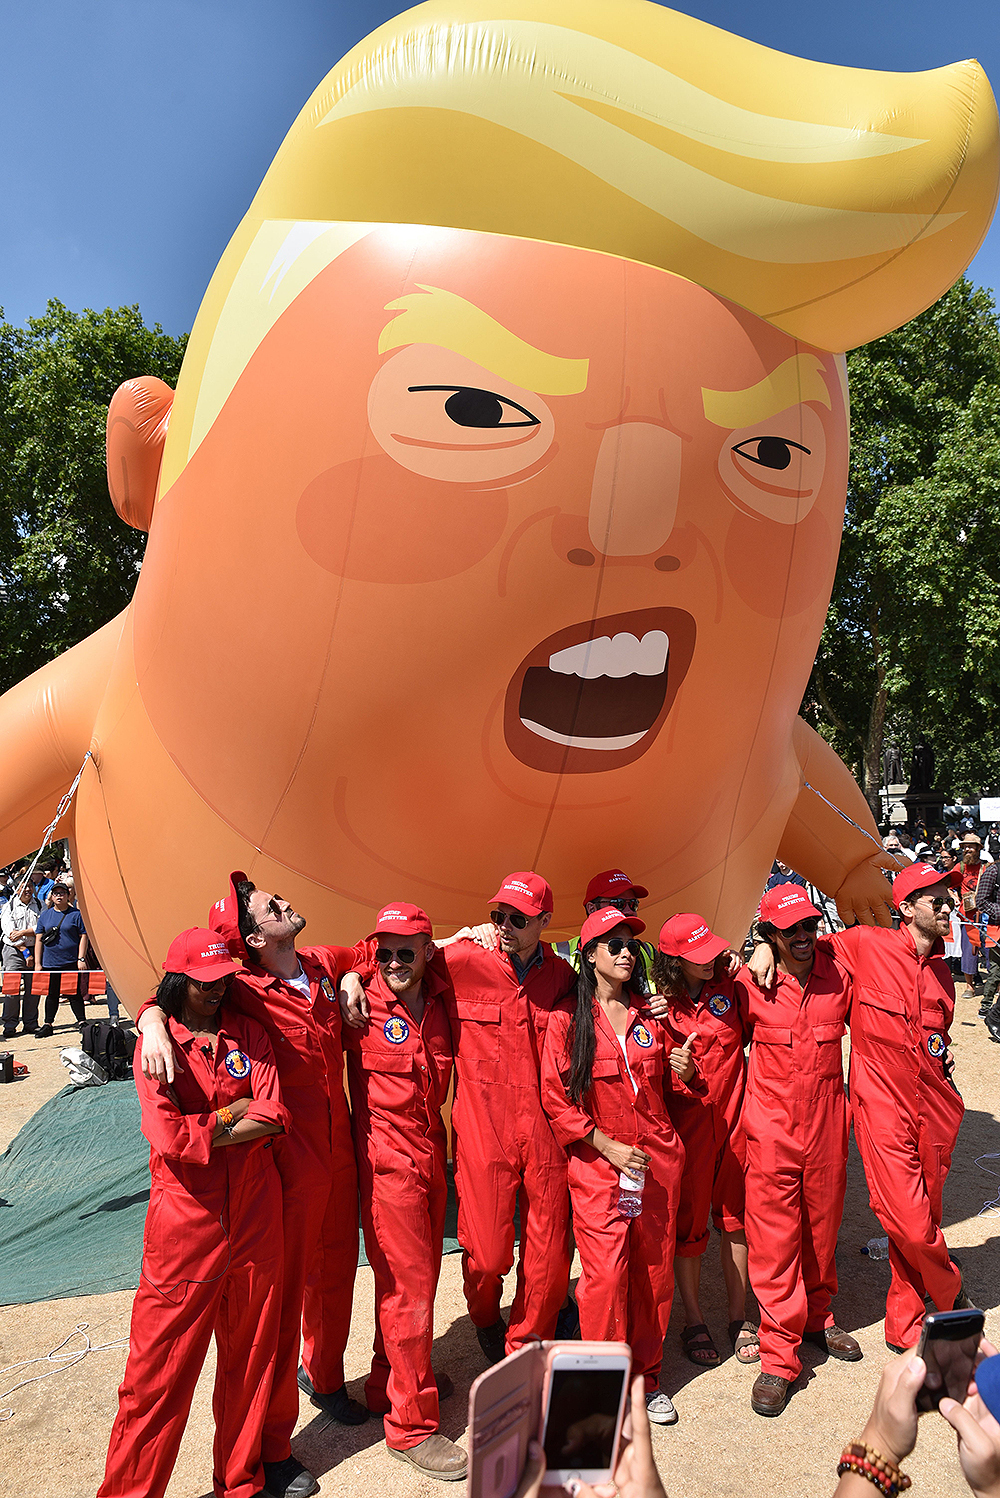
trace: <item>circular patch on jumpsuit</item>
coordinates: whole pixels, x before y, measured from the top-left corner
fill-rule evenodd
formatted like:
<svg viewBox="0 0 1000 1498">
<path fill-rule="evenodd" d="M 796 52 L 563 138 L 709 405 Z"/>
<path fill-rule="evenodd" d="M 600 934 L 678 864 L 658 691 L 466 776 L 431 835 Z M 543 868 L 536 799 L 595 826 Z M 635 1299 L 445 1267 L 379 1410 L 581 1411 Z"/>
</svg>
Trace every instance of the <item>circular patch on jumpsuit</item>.
<svg viewBox="0 0 1000 1498">
<path fill-rule="evenodd" d="M 251 1063 L 246 1054 L 239 1050 L 232 1050 L 225 1056 L 225 1068 L 234 1079 L 241 1079 L 247 1077 L 251 1070 Z"/>
<path fill-rule="evenodd" d="M 934 1032 L 927 1036 L 927 1049 L 929 1054 L 936 1059 L 942 1056 L 946 1049 L 946 1043 L 942 1034 L 938 1032 Z"/>
<path fill-rule="evenodd" d="M 632 1037 L 637 1045 L 643 1048 L 648 1048 L 652 1046 L 653 1042 L 653 1036 L 643 1024 L 637 1023 L 633 1028 L 632 1033 Z"/>
<path fill-rule="evenodd" d="M 392 1016 L 384 1023 L 383 1032 L 387 1040 L 394 1044 L 402 1044 L 408 1037 L 410 1032 L 408 1023 L 401 1016 Z"/>
<path fill-rule="evenodd" d="M 708 1006 L 713 1015 L 719 1016 L 727 1012 L 731 1007 L 731 999 L 727 996 L 723 994 L 715 994 L 710 997 L 708 1001 Z"/>
</svg>

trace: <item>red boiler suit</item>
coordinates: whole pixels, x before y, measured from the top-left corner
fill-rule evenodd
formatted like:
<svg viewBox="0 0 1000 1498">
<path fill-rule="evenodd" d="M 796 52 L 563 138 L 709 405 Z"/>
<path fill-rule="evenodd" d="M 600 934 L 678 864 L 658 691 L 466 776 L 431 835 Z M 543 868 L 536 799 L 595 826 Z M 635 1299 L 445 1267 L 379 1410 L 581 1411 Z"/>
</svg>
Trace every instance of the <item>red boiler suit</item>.
<svg viewBox="0 0 1000 1498">
<path fill-rule="evenodd" d="M 835 1252 L 845 1195 L 848 1127 L 841 1044 L 850 997 L 850 982 L 828 954 L 819 949 L 805 986 L 777 969 L 773 987 L 764 993 L 750 980 L 745 985 L 752 1036 L 742 1125 L 746 1140 L 746 1231 L 749 1253 L 749 1277 L 761 1311 L 760 1338 L 762 1372 L 793 1380 L 801 1370 L 798 1348 L 805 1332 L 818 1332 L 835 1323 L 829 1306 L 837 1288 Z"/>
<path fill-rule="evenodd" d="M 630 1006 L 626 1036 L 627 1062 L 620 1041 L 596 1000 L 594 1006 L 596 1045 L 591 1088 L 578 1106 L 568 1099 L 566 1089 L 570 1066 L 569 1040 L 576 1002 L 561 1004 L 550 1020 L 543 1058 L 542 1096 L 555 1136 L 568 1152 L 568 1173 L 575 1234 L 582 1270 L 577 1292 L 582 1339 L 625 1341 L 633 1348 L 633 1375 L 644 1374 L 647 1391 L 656 1389 L 674 1289 L 673 1264 L 677 1207 L 684 1164 L 684 1148 L 667 1112 L 664 1090 L 673 1075 L 666 1060 L 675 1041 L 665 1024 Z M 653 1158 L 645 1174 L 641 1215 L 625 1220 L 617 1209 L 621 1173 L 584 1139 L 596 1127 L 616 1142 L 641 1147 Z"/>
<path fill-rule="evenodd" d="M 387 1446 L 397 1450 L 409 1449 L 439 1429 L 438 1392 L 432 1368 L 433 1310 L 442 1253 L 447 1184 L 447 1136 L 441 1113 L 452 1075 L 452 1039 L 445 999 L 451 985 L 429 968 L 423 980 L 424 1011 L 416 1022 L 404 998 L 394 995 L 378 970 L 366 986 L 371 1015 L 364 1030 L 344 1029 L 366 1253 L 374 1274 L 376 1315 L 373 1362 L 365 1393 L 369 1410 L 383 1414 Z"/>
<path fill-rule="evenodd" d="M 276 1137 L 212 1149 L 218 1109 L 242 1097 L 254 1098 L 245 1117 L 288 1127 L 271 1046 L 261 1027 L 225 1005 L 220 1012 L 215 1059 L 203 1053 L 189 1030 L 176 1019 L 167 1023 L 180 1064 L 173 1086 L 180 1108 L 170 1100 L 167 1087 L 144 1078 L 138 1045 L 133 1068 L 142 1109 L 142 1131 L 150 1143 L 151 1191 L 145 1226 L 142 1273 L 132 1312 L 129 1352 L 99 1498 L 162 1498 L 171 1476 L 197 1382 L 214 1332 L 218 1348 L 213 1405 L 215 1424 L 213 1485 L 217 1498 L 251 1498 L 263 1485 L 261 1454 L 262 1429 L 272 1385 L 279 1329 L 282 1245 L 281 1186 L 272 1149 Z"/>
<path fill-rule="evenodd" d="M 546 1028 L 555 1003 L 576 986 L 576 972 L 543 942 L 520 980 L 509 957 L 500 950 L 488 951 L 467 940 L 449 945 L 442 953 L 453 990 L 448 999 L 455 1055 L 456 1091 L 452 1113 L 453 1149 L 465 1296 L 471 1318 L 477 1327 L 493 1326 L 499 1317 L 503 1278 L 514 1262 L 514 1212 L 520 1194 L 521 1235 L 515 1292 L 505 1339 L 508 1354 L 528 1342 L 551 1338 L 569 1285 L 569 1208 L 565 1152 L 554 1137 L 540 1099 L 540 1067 Z"/>
<path fill-rule="evenodd" d="M 344 1384 L 343 1356 L 349 1334 L 359 1242 L 357 1175 L 343 1076 L 342 1021 L 336 990 L 341 975 L 370 963 L 371 943 L 353 948 L 317 947 L 298 950 L 302 971 L 309 980 L 309 1000 L 292 985 L 249 963 L 234 977 L 227 1004 L 261 1023 L 272 1044 L 284 1102 L 293 1120 L 287 1135 L 275 1143 L 274 1155 L 282 1186 L 282 1220 L 285 1245 L 278 1357 L 263 1437 L 263 1459 L 270 1463 L 287 1459 L 299 1408 L 297 1369 L 301 1342 L 303 1365 L 316 1390 L 330 1393 Z"/>
<path fill-rule="evenodd" d="M 919 957 L 909 931 L 859 926 L 822 941 L 853 977 L 850 1088 L 855 1135 L 864 1165 L 871 1205 L 888 1236 L 892 1277 L 887 1299 L 885 1341 L 900 1347 L 912 1347 L 919 1339 L 927 1294 L 939 1310 L 950 1310 L 961 1287 L 961 1274 L 950 1258 L 941 1230 L 943 1190 L 965 1106 L 943 1069 L 954 1012 L 954 983 L 939 940 L 929 957 Z"/>
<path fill-rule="evenodd" d="M 743 1229 L 745 1202 L 744 1178 L 746 1146 L 740 1122 L 746 1079 L 745 1043 L 750 1039 L 746 985 L 727 977 L 706 982 L 693 1002 L 688 995 L 666 995 L 670 1028 L 684 1040 L 695 1030 L 698 1034 L 692 1050 L 707 1088 L 707 1096 L 699 1096 L 688 1089 L 676 1088 L 667 1094 L 667 1106 L 673 1123 L 686 1148 L 677 1219 L 677 1256 L 696 1257 L 707 1251 L 709 1212 L 716 1227 L 732 1234 Z"/>
</svg>

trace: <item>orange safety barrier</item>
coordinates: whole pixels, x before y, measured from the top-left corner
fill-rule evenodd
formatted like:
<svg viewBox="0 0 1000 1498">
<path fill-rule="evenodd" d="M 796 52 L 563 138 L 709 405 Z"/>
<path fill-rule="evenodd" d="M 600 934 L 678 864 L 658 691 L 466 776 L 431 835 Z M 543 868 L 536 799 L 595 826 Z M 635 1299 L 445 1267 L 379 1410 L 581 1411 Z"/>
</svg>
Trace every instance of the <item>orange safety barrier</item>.
<svg viewBox="0 0 1000 1498">
<path fill-rule="evenodd" d="M 81 973 L 67 970 L 59 972 L 60 994 L 64 996 L 76 995 L 93 999 L 103 997 L 106 992 L 106 977 L 102 970 L 92 970 Z M 49 989 L 49 982 L 55 970 L 3 972 L 2 977 L 2 995 L 7 996 L 47 995 Z"/>
</svg>

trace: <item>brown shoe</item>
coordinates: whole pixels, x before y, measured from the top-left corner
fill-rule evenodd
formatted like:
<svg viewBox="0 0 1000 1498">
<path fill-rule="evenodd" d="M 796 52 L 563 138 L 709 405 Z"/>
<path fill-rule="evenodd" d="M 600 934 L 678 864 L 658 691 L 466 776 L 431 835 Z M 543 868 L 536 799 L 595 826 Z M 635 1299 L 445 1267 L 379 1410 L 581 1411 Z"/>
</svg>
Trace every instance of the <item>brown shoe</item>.
<svg viewBox="0 0 1000 1498">
<path fill-rule="evenodd" d="M 751 1396 L 751 1408 L 758 1414 L 770 1417 L 780 1415 L 787 1401 L 790 1381 L 782 1377 L 762 1372 L 757 1377 L 753 1386 Z"/>
<path fill-rule="evenodd" d="M 820 1331 L 804 1333 L 803 1340 L 815 1345 L 826 1351 L 831 1357 L 846 1361 L 857 1361 L 862 1359 L 863 1355 L 860 1345 L 854 1338 L 835 1325 Z"/>
<path fill-rule="evenodd" d="M 399 1460 L 410 1463 L 421 1473 L 429 1477 L 447 1481 L 466 1480 L 468 1465 L 466 1450 L 436 1432 L 409 1449 L 401 1450 L 387 1447 L 390 1455 Z"/>
</svg>

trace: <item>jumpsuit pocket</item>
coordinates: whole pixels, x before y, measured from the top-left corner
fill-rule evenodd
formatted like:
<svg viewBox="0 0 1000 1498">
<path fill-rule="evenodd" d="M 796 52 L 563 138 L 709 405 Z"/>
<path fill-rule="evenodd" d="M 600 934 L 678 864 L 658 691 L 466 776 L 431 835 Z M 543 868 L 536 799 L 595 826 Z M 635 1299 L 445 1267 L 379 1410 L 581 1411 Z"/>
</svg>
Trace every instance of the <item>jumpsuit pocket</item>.
<svg viewBox="0 0 1000 1498">
<path fill-rule="evenodd" d="M 364 1049 L 360 1055 L 362 1069 L 367 1072 L 401 1075 L 408 1075 L 413 1071 L 414 1057 L 412 1053 L 385 1052 Z"/>
<path fill-rule="evenodd" d="M 468 996 L 454 1001 L 454 1012 L 458 1020 L 455 1049 L 462 1070 L 484 1079 L 499 1080 L 500 1053 L 501 1005 L 494 999 L 484 999 Z"/>
<path fill-rule="evenodd" d="M 890 1046 L 901 1051 L 909 1050 L 909 1030 L 904 1001 L 901 996 L 866 986 L 855 994 L 858 1003 L 861 1035 L 866 1039 Z"/>
<path fill-rule="evenodd" d="M 751 1051 L 751 1061 L 753 1073 L 758 1080 L 779 1084 L 786 1084 L 789 1078 L 792 1035 L 790 1027 L 757 1024 L 754 1029 Z"/>
<path fill-rule="evenodd" d="M 275 1026 L 271 1033 L 281 1086 L 308 1086 L 315 1080 L 313 1067 L 309 1058 L 311 1043 L 310 1033 L 305 1026 Z"/>
<path fill-rule="evenodd" d="M 844 1022 L 829 1022 L 815 1025 L 812 1028 L 818 1051 L 818 1076 L 826 1078 L 843 1077 L 843 1063 L 841 1041 L 846 1031 Z"/>
</svg>

